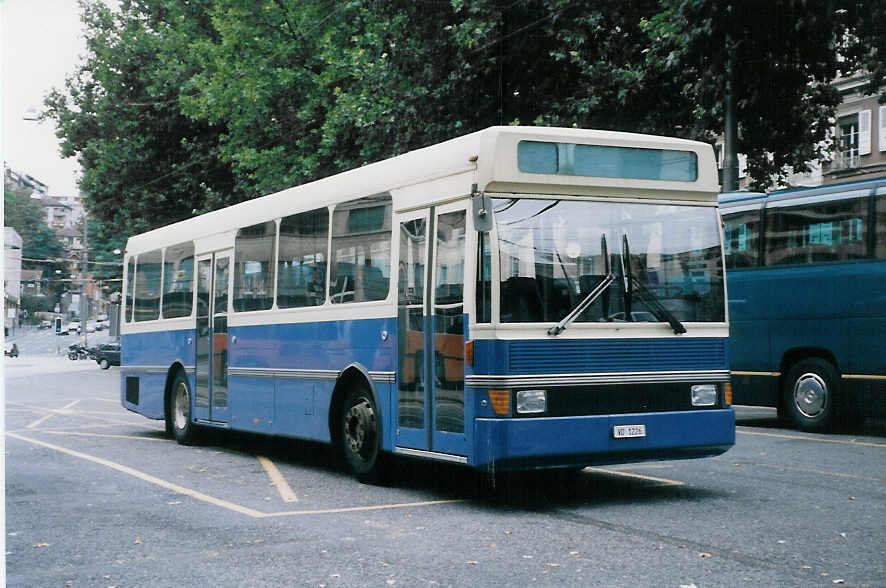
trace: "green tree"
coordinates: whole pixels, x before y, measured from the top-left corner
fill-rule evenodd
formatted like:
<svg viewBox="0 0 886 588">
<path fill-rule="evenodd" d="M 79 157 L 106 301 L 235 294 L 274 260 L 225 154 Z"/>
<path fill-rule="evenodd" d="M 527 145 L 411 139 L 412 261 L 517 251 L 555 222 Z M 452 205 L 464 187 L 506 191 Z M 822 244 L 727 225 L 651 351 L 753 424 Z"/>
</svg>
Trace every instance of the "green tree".
<svg viewBox="0 0 886 588">
<path fill-rule="evenodd" d="M 85 62 L 62 90 L 49 95 L 47 115 L 57 121 L 65 155 L 77 155 L 85 171 L 81 185 L 90 212 L 101 221 L 95 232 L 109 240 L 388 157 L 495 124 L 561 125 L 673 135 L 713 142 L 723 129 L 727 55 L 732 55 L 740 150 L 749 155 L 749 173 L 760 184 L 827 154 L 823 142 L 839 98 L 829 83 L 839 74 L 867 69 L 873 88 L 883 81 L 884 8 L 878 0 L 829 0 L 825 3 L 785 0 L 722 3 L 711 0 L 635 0 L 619 3 L 597 0 L 350 1 L 312 0 L 123 0 L 117 10 L 83 0 L 89 51 Z"/>
<path fill-rule="evenodd" d="M 188 75 L 183 57 L 167 63 L 161 57 L 169 54 L 167 26 L 168 7 L 173 5 L 190 30 L 211 34 L 205 8 L 210 1 L 183 3 L 160 0 L 124 0 L 115 11 L 98 2 L 81 1 L 87 40 L 87 59 L 66 82 L 66 93 L 56 89 L 46 98 L 47 116 L 56 120 L 63 156 L 77 156 L 84 172 L 79 185 L 88 211 L 110 232 L 127 235 L 177 221 L 238 199 L 230 167 L 219 158 L 217 149 L 224 127 L 185 117 L 178 106 L 179 92 Z"/>
<path fill-rule="evenodd" d="M 748 172 L 755 187 L 763 189 L 785 176 L 788 169 L 809 171 L 808 163 L 829 158 L 828 134 L 841 96 L 831 84 L 838 77 L 866 68 L 875 72 L 869 92 L 880 90 L 883 72 L 883 31 L 886 27 L 882 2 L 862 0 L 833 0 L 817 3 L 794 0 L 751 0 L 739 2 L 718 2 L 714 0 L 660 0 L 662 10 L 642 23 L 650 38 L 646 67 L 672 80 L 669 90 L 680 98 L 671 102 L 679 118 L 685 121 L 691 137 L 709 141 L 724 130 L 725 89 L 731 84 L 734 89 L 738 135 L 738 151 L 747 155 Z"/>
</svg>

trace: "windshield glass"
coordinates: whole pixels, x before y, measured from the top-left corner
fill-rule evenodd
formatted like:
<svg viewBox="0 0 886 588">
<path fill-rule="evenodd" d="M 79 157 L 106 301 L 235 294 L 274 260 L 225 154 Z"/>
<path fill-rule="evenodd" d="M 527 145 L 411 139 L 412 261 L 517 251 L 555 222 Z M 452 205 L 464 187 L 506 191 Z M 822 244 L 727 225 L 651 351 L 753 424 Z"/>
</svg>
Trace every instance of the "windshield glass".
<svg viewBox="0 0 886 588">
<path fill-rule="evenodd" d="M 576 318 L 576 322 L 664 322 L 663 312 L 656 302 L 678 320 L 685 322 L 723 322 L 725 318 L 722 261 L 717 210 L 712 207 L 667 204 L 498 198 L 493 200 L 499 242 L 500 284 L 500 320 L 505 323 L 558 322 L 567 315 L 607 276 L 602 250 L 607 247 L 611 270 L 616 278 L 600 297 Z"/>
</svg>

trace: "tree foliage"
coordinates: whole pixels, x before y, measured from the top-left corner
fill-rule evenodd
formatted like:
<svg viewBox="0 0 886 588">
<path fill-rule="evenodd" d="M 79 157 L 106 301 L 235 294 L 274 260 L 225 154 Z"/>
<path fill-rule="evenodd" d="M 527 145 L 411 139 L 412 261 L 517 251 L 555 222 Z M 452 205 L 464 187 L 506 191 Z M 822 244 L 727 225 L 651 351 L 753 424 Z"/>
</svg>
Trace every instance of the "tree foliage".
<svg viewBox="0 0 886 588">
<path fill-rule="evenodd" d="M 876 0 L 789 0 L 717 2 L 713 0 L 634 0 L 618 3 L 599 0 L 372 0 L 192 0 L 123 0 L 117 10 L 83 0 L 89 52 L 80 70 L 47 99 L 48 115 L 57 121 L 65 155 L 77 155 L 84 169 L 81 184 L 90 212 L 101 221 L 97 233 L 126 234 L 150 228 L 496 124 L 562 125 L 663 134 L 712 141 L 722 131 L 726 57 L 732 54 L 738 107 L 740 151 L 749 155 L 749 174 L 765 183 L 789 165 L 801 171 L 809 161 L 826 155 L 821 146 L 839 98 L 829 83 L 838 75 L 867 68 L 873 89 L 883 82 L 883 5 Z"/>
</svg>

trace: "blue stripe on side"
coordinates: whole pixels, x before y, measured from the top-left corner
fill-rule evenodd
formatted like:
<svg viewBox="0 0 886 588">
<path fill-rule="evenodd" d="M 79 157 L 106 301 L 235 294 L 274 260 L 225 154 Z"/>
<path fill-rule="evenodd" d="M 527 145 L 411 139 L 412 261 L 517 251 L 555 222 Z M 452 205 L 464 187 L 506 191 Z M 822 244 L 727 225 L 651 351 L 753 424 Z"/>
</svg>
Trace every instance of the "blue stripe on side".
<svg viewBox="0 0 886 588">
<path fill-rule="evenodd" d="M 694 458 L 721 454 L 735 444 L 735 418 L 733 409 L 667 413 L 527 419 L 475 419 L 474 451 L 470 464 L 478 468 L 494 468 L 498 471 L 527 468 L 584 466 L 664 459 Z M 642 438 L 615 439 L 612 435 L 614 425 L 645 424 L 647 436 Z"/>
<path fill-rule="evenodd" d="M 529 340 L 525 341 L 500 341 L 478 340 L 474 342 L 475 352 L 474 374 L 488 374 L 493 375 L 657 371 L 723 370 L 728 368 L 727 338 L 668 338 L 662 339 Z"/>
<path fill-rule="evenodd" d="M 195 361 L 195 348 L 193 343 L 196 331 L 192 329 L 126 334 L 121 337 L 121 363 L 124 369 L 128 366 L 169 366 L 176 361 L 180 361 L 186 366 L 193 366 Z M 190 337 L 191 343 L 187 343 Z"/>
<path fill-rule="evenodd" d="M 369 370 L 378 371 L 394 371 L 396 358 L 396 318 L 253 326 L 229 327 L 229 335 L 238 339 L 229 345 L 229 363 L 230 367 L 253 368 L 276 368 L 341 370 L 351 363 L 359 363 Z M 388 339 L 382 340 L 382 333 L 386 331 Z"/>
</svg>

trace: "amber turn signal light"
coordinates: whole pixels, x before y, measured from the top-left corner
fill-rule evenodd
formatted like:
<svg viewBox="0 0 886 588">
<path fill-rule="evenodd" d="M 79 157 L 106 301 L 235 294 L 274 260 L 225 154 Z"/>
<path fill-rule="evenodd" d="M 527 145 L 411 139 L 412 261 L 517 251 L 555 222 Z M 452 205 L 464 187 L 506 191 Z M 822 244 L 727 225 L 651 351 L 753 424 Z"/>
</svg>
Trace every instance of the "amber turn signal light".
<svg viewBox="0 0 886 588">
<path fill-rule="evenodd" d="M 488 393 L 493 410 L 497 415 L 506 416 L 510 414 L 510 390 L 489 390 Z"/>
</svg>

